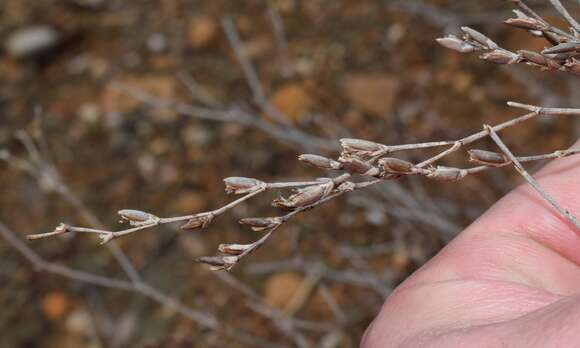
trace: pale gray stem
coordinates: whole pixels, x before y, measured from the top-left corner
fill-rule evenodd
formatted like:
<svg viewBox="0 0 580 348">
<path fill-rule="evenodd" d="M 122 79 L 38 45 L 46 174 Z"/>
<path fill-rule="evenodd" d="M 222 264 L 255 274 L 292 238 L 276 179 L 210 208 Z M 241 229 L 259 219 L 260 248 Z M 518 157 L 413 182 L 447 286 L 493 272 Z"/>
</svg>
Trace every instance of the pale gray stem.
<svg viewBox="0 0 580 348">
<path fill-rule="evenodd" d="M 245 49 L 233 22 L 230 17 L 224 17 L 222 20 L 222 25 L 227 38 L 231 46 L 242 69 L 244 75 L 253 94 L 254 101 L 262 110 L 273 118 L 279 123 L 285 125 L 290 125 L 290 121 L 276 108 L 269 102 L 264 92 L 255 69 L 247 56 Z"/>
<path fill-rule="evenodd" d="M 530 183 L 535 190 L 559 212 L 561 216 L 570 221 L 576 227 L 578 232 L 580 232 L 580 223 L 572 213 L 566 209 L 560 206 L 554 198 L 542 188 L 540 184 L 529 174 L 505 144 L 499 137 L 493 128 L 489 125 L 485 125 L 484 128 L 491 138 L 498 146 L 502 151 L 512 162 L 515 168 L 528 183 Z"/>
<path fill-rule="evenodd" d="M 580 25 L 570 14 L 567 10 L 561 3 L 559 0 L 550 0 L 550 1 L 553 6 L 568 22 L 574 30 L 578 33 L 580 33 Z"/>
</svg>

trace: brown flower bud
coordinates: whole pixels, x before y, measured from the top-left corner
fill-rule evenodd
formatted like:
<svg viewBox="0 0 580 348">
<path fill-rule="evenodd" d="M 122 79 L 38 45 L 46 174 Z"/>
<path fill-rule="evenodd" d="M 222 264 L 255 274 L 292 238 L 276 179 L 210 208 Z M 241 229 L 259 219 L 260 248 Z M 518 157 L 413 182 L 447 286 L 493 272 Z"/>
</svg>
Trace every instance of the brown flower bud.
<svg viewBox="0 0 580 348">
<path fill-rule="evenodd" d="M 296 190 L 296 192 L 287 198 L 279 197 L 272 202 L 272 205 L 278 208 L 286 210 L 294 210 L 295 208 L 308 206 L 314 204 L 328 195 L 334 189 L 334 183 L 331 181 L 323 184 L 310 186 L 302 189 Z"/>
<path fill-rule="evenodd" d="M 147 224 L 152 223 L 160 219 L 152 214 L 137 210 L 129 209 L 124 209 L 117 212 L 121 217 L 121 222 L 127 221 L 132 226 L 141 226 Z"/>
<path fill-rule="evenodd" d="M 508 163 L 509 161 L 505 155 L 499 153 L 483 150 L 473 149 L 468 151 L 470 161 L 479 163 L 491 166 L 500 166 Z"/>
<path fill-rule="evenodd" d="M 380 170 L 367 162 L 361 160 L 355 157 L 342 157 L 342 155 L 339 159 L 340 162 L 346 170 L 363 175 L 368 176 L 375 176 L 380 174 Z"/>
<path fill-rule="evenodd" d="M 344 182 L 337 187 L 337 190 L 340 191 L 349 192 L 354 191 L 354 190 L 356 187 L 355 183 L 349 181 L 345 181 L 347 182 Z"/>
<path fill-rule="evenodd" d="M 520 57 L 516 54 L 509 52 L 499 50 L 495 50 L 490 52 L 482 54 L 480 58 L 488 62 L 499 64 L 512 64 L 518 61 Z"/>
<path fill-rule="evenodd" d="M 443 38 L 437 38 L 436 41 L 441 45 L 449 49 L 454 50 L 458 52 L 465 53 L 469 53 L 474 51 L 478 49 L 478 48 L 468 43 L 453 35 L 448 36 Z"/>
<path fill-rule="evenodd" d="M 463 178 L 467 175 L 467 171 L 463 169 L 448 167 L 439 166 L 431 170 L 426 176 L 431 179 L 445 181 L 457 181 Z"/>
<path fill-rule="evenodd" d="M 560 36 L 554 33 L 552 33 L 548 31 L 542 31 L 542 36 L 553 45 L 556 45 L 560 43 L 561 41 L 561 40 Z"/>
<path fill-rule="evenodd" d="M 548 54 L 565 53 L 572 52 L 580 50 L 580 43 L 576 42 L 565 42 L 543 50 L 541 54 Z"/>
<path fill-rule="evenodd" d="M 546 27 L 542 22 L 541 22 L 536 19 L 529 17 L 520 17 L 516 18 L 510 18 L 504 21 L 504 23 L 518 28 L 529 30 L 537 30 L 541 31 L 547 28 Z"/>
<path fill-rule="evenodd" d="M 465 33 L 467 38 L 469 38 L 490 49 L 497 49 L 498 45 L 492 40 L 488 37 L 476 30 L 472 28 L 464 26 L 465 27 L 461 27 L 461 30 Z"/>
<path fill-rule="evenodd" d="M 138 222 L 142 222 L 147 221 L 151 219 L 151 214 L 142 211 L 130 209 L 122 209 L 124 210 L 119 210 L 118 213 L 121 217 L 123 219 L 129 221 Z"/>
<path fill-rule="evenodd" d="M 276 217 L 268 217 L 264 218 L 244 218 L 239 220 L 239 223 L 250 226 L 254 231 L 262 231 L 276 226 L 280 224 L 281 222 L 280 218 Z"/>
<path fill-rule="evenodd" d="M 241 254 L 252 247 L 252 244 L 221 244 L 218 246 L 218 250 L 223 253 L 225 253 L 231 255 L 239 255 Z"/>
<path fill-rule="evenodd" d="M 322 156 L 311 154 L 303 154 L 298 157 L 298 159 L 307 163 L 315 166 L 321 169 L 341 169 L 342 165 L 338 162 L 334 160 Z"/>
<path fill-rule="evenodd" d="M 264 185 L 264 182 L 253 178 L 239 177 L 229 177 L 224 179 L 224 182 L 226 186 L 225 191 L 229 194 L 233 193 L 236 194 L 241 194 L 250 192 L 257 189 L 263 185 Z"/>
<path fill-rule="evenodd" d="M 356 156 L 363 157 L 372 156 L 374 152 L 376 152 L 383 149 L 383 145 L 370 141 L 360 139 L 344 138 L 339 140 L 343 149 L 343 156 L 347 157 L 350 156 Z"/>
<path fill-rule="evenodd" d="M 547 58 L 542 55 L 536 52 L 525 50 L 519 50 L 518 53 L 521 56 L 525 59 L 533 63 L 537 64 L 541 66 L 546 66 L 547 64 Z"/>
<path fill-rule="evenodd" d="M 180 227 L 181 229 L 185 230 L 189 230 L 201 228 L 205 228 L 212 222 L 214 218 L 214 214 L 201 214 L 196 216 L 195 216 L 190 219 L 184 224 Z"/>
<path fill-rule="evenodd" d="M 407 161 L 401 159 L 395 158 L 391 158 L 385 157 L 387 158 L 382 158 L 378 161 L 381 166 L 385 172 L 389 173 L 402 174 L 407 174 L 412 173 L 415 166 L 411 163 Z"/>
<path fill-rule="evenodd" d="M 203 256 L 205 257 L 200 257 L 195 260 L 197 261 L 209 265 L 211 270 L 230 270 L 239 260 L 237 256 Z"/>
<path fill-rule="evenodd" d="M 342 146 L 346 148 L 351 148 L 364 151 L 375 151 L 380 149 L 381 145 L 377 143 L 370 141 L 361 139 L 348 138 L 344 138 L 340 139 L 341 146 Z"/>
</svg>

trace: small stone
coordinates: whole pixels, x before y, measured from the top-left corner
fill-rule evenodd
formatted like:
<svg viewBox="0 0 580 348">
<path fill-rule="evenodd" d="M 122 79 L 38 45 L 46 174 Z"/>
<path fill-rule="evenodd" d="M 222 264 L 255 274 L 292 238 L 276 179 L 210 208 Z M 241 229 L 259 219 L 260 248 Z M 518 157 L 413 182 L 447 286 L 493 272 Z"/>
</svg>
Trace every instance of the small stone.
<svg viewBox="0 0 580 348">
<path fill-rule="evenodd" d="M 360 74 L 353 74 L 348 76 L 342 81 L 341 86 L 342 91 L 346 98 L 357 108 L 372 115 L 381 117 L 390 111 L 394 102 L 398 87 L 398 83 L 393 77 L 385 75 L 379 75 L 362 73 Z"/>
<path fill-rule="evenodd" d="M 147 47 L 151 52 L 155 53 L 159 53 L 165 51 L 167 47 L 167 40 L 163 34 L 158 33 L 154 33 L 148 38 L 146 43 Z"/>
<path fill-rule="evenodd" d="M 211 17 L 207 16 L 199 16 L 201 17 L 196 17 L 191 20 L 188 26 L 188 36 L 189 42 L 193 48 L 203 48 L 208 46 L 216 39 L 218 32 L 218 25 L 215 19 Z"/>
<path fill-rule="evenodd" d="M 314 105 L 314 101 L 313 99 L 300 84 L 293 83 L 289 83 L 278 89 L 271 99 L 272 104 L 285 116 L 292 121 L 298 121 L 312 109 Z"/>
<path fill-rule="evenodd" d="M 9 34 L 3 45 L 6 52 L 11 56 L 17 58 L 22 58 L 31 57 L 45 52 L 57 46 L 61 39 L 60 33 L 54 28 L 47 26 L 31 26 L 29 27 L 19 29 Z"/>
<path fill-rule="evenodd" d="M 90 333 L 93 327 L 91 316 L 86 310 L 82 309 L 77 309 L 68 316 L 65 322 L 65 326 L 67 330 L 71 333 L 82 335 L 86 335 Z"/>
<path fill-rule="evenodd" d="M 93 103 L 84 103 L 79 107 L 78 112 L 79 115 L 81 119 L 85 122 L 89 124 L 94 124 L 98 122 L 101 114 L 98 105 Z"/>
<path fill-rule="evenodd" d="M 253 60 L 257 60 L 268 56 L 272 52 L 273 48 L 272 40 L 270 36 L 265 34 L 259 34 L 250 39 L 245 43 L 243 48 L 246 55 Z"/>
<path fill-rule="evenodd" d="M 267 304 L 278 309 L 284 309 L 288 305 L 299 289 L 304 278 L 295 273 L 287 272 L 273 275 L 266 280 L 264 291 L 264 299 Z"/>
<path fill-rule="evenodd" d="M 60 292 L 51 292 L 43 298 L 41 305 L 42 310 L 44 314 L 48 319 L 53 320 L 58 320 L 63 318 L 70 308 L 71 304 L 69 299 L 64 293 Z"/>
</svg>

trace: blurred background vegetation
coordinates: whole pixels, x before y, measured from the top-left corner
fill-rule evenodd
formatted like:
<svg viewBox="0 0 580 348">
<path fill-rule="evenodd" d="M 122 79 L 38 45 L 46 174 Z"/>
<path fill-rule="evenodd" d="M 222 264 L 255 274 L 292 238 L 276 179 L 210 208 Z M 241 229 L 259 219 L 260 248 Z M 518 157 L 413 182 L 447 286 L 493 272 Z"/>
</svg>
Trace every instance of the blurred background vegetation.
<svg viewBox="0 0 580 348">
<path fill-rule="evenodd" d="M 109 228 L 119 228 L 117 210 L 130 207 L 169 217 L 213 209 L 232 199 L 224 194 L 221 178 L 229 176 L 252 176 L 268 181 L 310 178 L 325 175 L 296 161 L 297 154 L 308 152 L 336 156 L 339 137 L 354 136 L 390 144 L 455 139 L 479 130 L 484 123 L 496 124 L 520 113 L 505 106 L 507 99 L 546 106 L 579 107 L 579 90 L 573 76 L 545 73 L 519 66 L 496 66 L 438 47 L 434 39 L 469 24 L 509 48 L 542 49 L 544 42 L 500 23 L 511 14 L 508 1 L 451 1 L 219 0 L 2 0 L 0 7 L 0 146 L 19 160 L 29 156 L 17 134 L 23 130 L 47 140 L 40 147 L 45 158 L 52 160 L 64 183 Z M 269 243 L 228 274 L 215 274 L 193 261 L 196 257 L 213 254 L 219 242 L 250 242 L 259 236 L 235 221 L 242 217 L 275 214 L 268 201 L 274 196 L 260 197 L 231 211 L 206 230 L 187 232 L 165 226 L 117 240 L 146 283 L 187 306 L 213 315 L 226 332 L 209 328 L 141 294 L 96 286 L 34 269 L 13 246 L 0 239 L 0 347 L 209 347 L 282 346 L 355 347 L 389 291 L 521 180 L 507 168 L 452 183 L 433 184 L 420 179 L 390 183 L 322 206 L 285 225 Z M 0 220 L 19 237 L 51 230 L 61 221 L 81 226 L 94 223 L 51 184 L 0 162 Z M 226 122 L 203 120 L 200 109 L 251 114 L 263 124 L 278 124 L 257 105 L 221 23 L 231 19 L 241 38 L 241 51 L 251 59 L 266 97 L 287 119 L 283 130 L 298 129 L 326 140 L 315 146 L 298 139 L 285 139 L 235 118 Z M 121 280 L 126 277 L 110 252 L 91 236 L 68 237 L 26 243 L 47 261 Z M 580 128 L 570 119 L 541 120 L 507 131 L 504 139 L 517 154 L 538 154 L 568 147 L 578 137 Z M 556 24 L 563 23 L 544 0 L 530 4 Z M 464 154 L 448 158 L 448 165 L 464 165 Z M 404 158 L 417 161 L 427 154 L 413 151 Z"/>
</svg>

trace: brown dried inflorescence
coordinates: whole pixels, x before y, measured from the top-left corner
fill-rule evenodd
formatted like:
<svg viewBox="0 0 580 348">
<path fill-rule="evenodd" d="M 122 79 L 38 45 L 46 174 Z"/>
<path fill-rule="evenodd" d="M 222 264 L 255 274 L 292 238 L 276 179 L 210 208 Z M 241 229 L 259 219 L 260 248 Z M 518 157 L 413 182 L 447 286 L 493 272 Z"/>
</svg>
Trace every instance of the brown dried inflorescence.
<svg viewBox="0 0 580 348">
<path fill-rule="evenodd" d="M 342 150 L 339 157 L 335 159 L 315 154 L 301 154 L 298 159 L 319 169 L 343 172 L 339 176 L 307 181 L 267 183 L 257 179 L 245 177 L 229 177 L 224 180 L 226 193 L 244 195 L 217 209 L 196 214 L 169 218 L 161 218 L 141 210 L 125 209 L 118 211 L 123 221 L 127 221 L 133 227 L 118 231 L 107 231 L 61 224 L 52 232 L 28 236 L 29 240 L 50 237 L 69 232 L 88 232 L 98 234 L 104 243 L 119 237 L 162 224 L 177 222 L 186 222 L 180 227 L 186 230 L 207 228 L 217 217 L 236 206 L 267 190 L 293 190 L 289 196 L 281 195 L 271 203 L 274 207 L 287 211 L 284 215 L 269 217 L 250 217 L 239 220 L 240 224 L 249 226 L 253 231 L 265 233 L 251 244 L 220 244 L 218 248 L 221 255 L 200 257 L 197 261 L 209 265 L 212 270 L 230 270 L 242 259 L 263 245 L 278 228 L 294 216 L 344 194 L 386 181 L 414 175 L 436 180 L 454 182 L 491 168 L 511 165 L 564 217 L 580 229 L 580 222 L 563 208 L 526 172 L 520 163 L 579 154 L 580 149 L 561 150 L 542 155 L 518 157 L 512 154 L 496 132 L 539 116 L 580 115 L 580 109 L 546 108 L 512 102 L 508 102 L 509 106 L 526 110 L 526 114 L 494 126 L 485 125 L 483 130 L 457 140 L 397 145 L 387 145 L 372 141 L 352 138 L 339 139 Z M 469 27 L 461 27 L 461 37 L 451 35 L 436 40 L 443 46 L 462 53 L 480 52 L 480 58 L 491 63 L 508 65 L 522 63 L 545 70 L 559 70 L 580 76 L 580 37 L 580 24 L 573 20 L 557 0 L 552 0 L 553 5 L 569 23 L 572 29 L 568 32 L 554 27 L 520 1 L 513 2 L 520 8 L 515 12 L 515 18 L 506 19 L 505 23 L 512 27 L 528 31 L 532 36 L 544 38 L 550 46 L 539 52 L 524 50 L 513 52 L 502 47 L 481 32 Z M 438 161 L 474 142 L 487 137 L 491 138 L 502 152 L 496 152 L 479 149 L 468 149 L 468 160 L 478 166 L 463 168 L 435 165 Z M 435 155 L 416 163 L 388 156 L 400 151 L 441 148 L 445 148 Z M 274 118 L 282 120 L 279 114 L 266 104 L 263 109 Z M 235 39 L 232 24 L 225 24 L 226 35 Z M 263 97 L 259 86 L 254 86 L 254 92 Z M 0 159 L 10 158 L 5 153 Z M 256 98 L 259 102 L 264 98 Z"/>
</svg>

